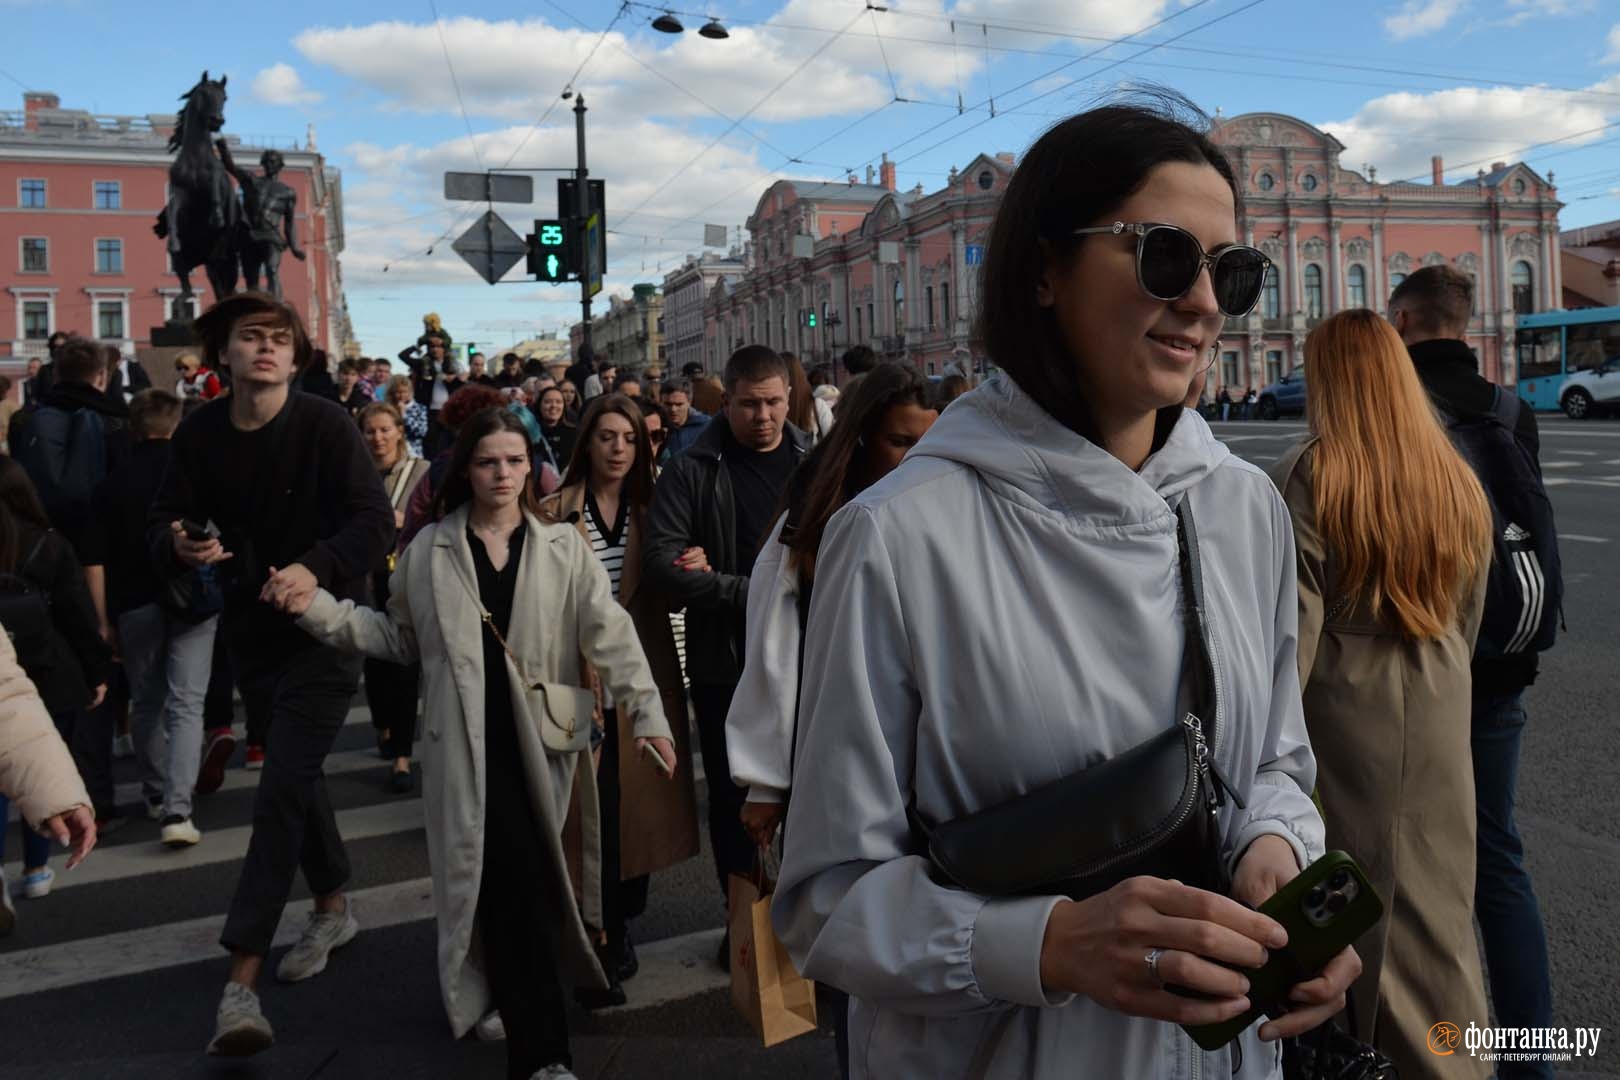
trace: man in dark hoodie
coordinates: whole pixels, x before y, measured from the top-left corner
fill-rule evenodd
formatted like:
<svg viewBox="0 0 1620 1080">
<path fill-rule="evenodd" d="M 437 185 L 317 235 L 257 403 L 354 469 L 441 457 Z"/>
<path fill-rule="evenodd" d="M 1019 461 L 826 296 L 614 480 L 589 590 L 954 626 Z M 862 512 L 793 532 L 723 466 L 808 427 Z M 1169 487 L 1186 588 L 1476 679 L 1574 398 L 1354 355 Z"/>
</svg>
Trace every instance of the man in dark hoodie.
<svg viewBox="0 0 1620 1080">
<path fill-rule="evenodd" d="M 732 355 L 725 369 L 726 407 L 685 452 L 667 464 L 655 489 L 642 556 L 643 579 L 688 612 L 686 666 L 700 733 L 700 744 L 709 790 L 709 827 L 721 892 L 726 894 L 728 875 L 750 873 L 756 849 L 739 820 L 746 791 L 732 782 L 724 726 L 742 666 L 744 625 L 749 578 L 758 550 L 773 525 L 778 504 L 790 476 L 809 449 L 809 437 L 788 423 L 789 369 L 783 358 L 769 347 L 746 346 Z"/>
<path fill-rule="evenodd" d="M 1523 849 L 1513 815 L 1520 743 L 1526 718 L 1522 695 L 1538 674 L 1538 655 L 1529 651 L 1473 660 L 1472 746 L 1477 814 L 1476 914 L 1479 921 L 1498 1024 L 1514 1028 L 1548 1027 L 1551 1023 L 1551 989 L 1544 926 L 1528 872 L 1523 866 Z M 1473 280 L 1448 266 L 1431 266 L 1413 273 L 1392 293 L 1389 317 L 1407 346 L 1417 373 L 1435 404 L 1448 415 L 1465 420 L 1491 414 L 1497 387 L 1479 374 L 1477 358 L 1464 338 L 1473 312 Z M 1539 434 L 1532 409 L 1519 407 L 1513 435 L 1539 462 Z M 1528 1065 L 1516 1075 L 1552 1077 L 1552 1067 Z"/>
<path fill-rule="evenodd" d="M 220 941 L 233 957 L 209 1052 L 232 1057 L 258 1053 L 274 1042 L 254 989 L 299 868 L 316 900 L 300 941 L 281 959 L 276 975 L 284 982 L 300 981 L 322 972 L 332 951 L 353 939 L 359 928 L 343 890 L 351 870 L 323 780 L 322 765 L 343 723 L 359 679 L 360 660 L 319 644 L 271 605 L 323 587 L 341 599 L 364 600 L 370 572 L 393 543 L 394 514 L 356 426 L 338 404 L 290 389 L 297 371 L 311 362 L 311 346 L 296 309 L 263 293 L 239 293 L 219 301 L 196 321 L 211 367 L 230 366 L 233 394 L 205 404 L 183 422 L 173 437 L 170 463 L 148 519 L 147 538 L 155 568 L 170 578 L 197 566 L 217 566 L 225 598 L 220 630 L 243 698 L 260 701 L 269 718 L 265 762 L 257 791 L 250 843 Z"/>
</svg>

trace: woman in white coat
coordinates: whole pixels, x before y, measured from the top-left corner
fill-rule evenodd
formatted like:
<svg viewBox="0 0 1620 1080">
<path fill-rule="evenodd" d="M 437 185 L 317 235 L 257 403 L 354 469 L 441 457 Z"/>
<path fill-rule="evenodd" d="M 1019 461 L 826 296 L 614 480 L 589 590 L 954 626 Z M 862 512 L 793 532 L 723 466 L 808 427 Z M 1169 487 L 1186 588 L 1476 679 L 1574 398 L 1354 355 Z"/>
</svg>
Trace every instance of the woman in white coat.
<svg viewBox="0 0 1620 1080">
<path fill-rule="evenodd" d="M 830 980 L 850 994 L 851 1073 L 855 1078 L 1280 1077 L 1279 1038 L 1311 1029 L 1338 1011 L 1360 964 L 1350 949 L 1291 992 L 1293 1012 L 1251 1027 L 1225 1048 L 1206 1054 L 1177 1025 L 1222 1022 L 1248 1011 L 1247 982 L 1233 967 L 1256 967 L 1287 938 L 1280 924 L 1251 910 L 1322 852 L 1323 824 L 1310 799 L 1316 769 L 1304 728 L 1297 669 L 1295 561 L 1287 511 L 1265 473 L 1231 456 L 1183 401 L 1195 371 L 1207 364 L 1228 316 L 1245 316 L 1259 296 L 1267 260 L 1238 240 L 1236 177 L 1207 136 L 1151 107 L 1122 104 L 1079 115 L 1055 126 L 1033 146 L 1008 184 L 988 243 L 980 296 L 980 339 L 1003 374 L 955 401 L 899 467 L 840 510 L 823 537 L 806 641 L 785 860 L 772 911 L 775 928 L 806 977 Z M 1087 770 L 1176 729 L 1183 717 L 1183 651 L 1200 642 L 1209 659 L 1198 723 L 1225 786 L 1206 835 L 1158 875 L 1140 871 L 1100 890 L 1011 887 L 983 892 L 956 886 L 933 864 L 920 834 Z M 1094 822 L 1026 821 L 1011 845 L 980 844 L 974 858 L 993 867 L 1008 847 L 1036 846 L 1052 826 L 1105 836 L 1121 815 L 1111 807 Z M 1183 883 L 1231 875 L 1230 896 Z M 1017 881 L 1020 865 L 980 880 Z M 1198 520 L 1181 556 L 1180 524 Z M 1183 604 L 1201 580 L 1205 604 Z"/>
<path fill-rule="evenodd" d="M 478 413 L 462 427 L 436 505 L 438 522 L 423 529 L 397 563 L 386 612 L 369 610 L 318 591 L 301 615 L 300 626 L 332 645 L 395 663 L 422 663 L 427 731 L 422 746 L 426 823 L 437 922 L 440 983 L 452 1028 L 458 1039 L 493 1009 L 501 1015 L 508 1038 L 508 1076 L 513 1080 L 571 1078 L 564 981 L 601 988 L 608 985 L 591 945 L 591 930 L 602 926 L 597 801 L 588 748 L 560 755 L 545 748 L 524 687 L 541 682 L 560 687 L 584 686 L 582 661 L 592 664 L 634 725 L 637 751 L 650 742 L 673 772 L 674 750 L 658 693 L 628 613 L 616 602 L 601 563 L 572 526 L 542 524 L 531 496 L 532 449 L 517 417 L 499 407 Z M 571 881 L 561 837 L 574 783 L 582 784 L 581 880 Z M 588 692 L 578 713 L 591 713 Z"/>
</svg>

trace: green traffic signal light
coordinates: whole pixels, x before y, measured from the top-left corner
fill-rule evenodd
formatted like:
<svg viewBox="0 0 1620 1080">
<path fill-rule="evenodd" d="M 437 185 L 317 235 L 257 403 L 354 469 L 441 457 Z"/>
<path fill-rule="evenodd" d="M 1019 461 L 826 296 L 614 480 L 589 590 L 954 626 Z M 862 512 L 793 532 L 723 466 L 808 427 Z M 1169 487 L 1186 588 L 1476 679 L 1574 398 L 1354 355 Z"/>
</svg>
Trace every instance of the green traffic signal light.
<svg viewBox="0 0 1620 1080">
<path fill-rule="evenodd" d="M 555 253 L 550 253 L 546 259 L 546 273 L 548 277 L 555 278 L 559 276 L 558 271 L 559 271 L 560 261 L 558 257 Z"/>
</svg>

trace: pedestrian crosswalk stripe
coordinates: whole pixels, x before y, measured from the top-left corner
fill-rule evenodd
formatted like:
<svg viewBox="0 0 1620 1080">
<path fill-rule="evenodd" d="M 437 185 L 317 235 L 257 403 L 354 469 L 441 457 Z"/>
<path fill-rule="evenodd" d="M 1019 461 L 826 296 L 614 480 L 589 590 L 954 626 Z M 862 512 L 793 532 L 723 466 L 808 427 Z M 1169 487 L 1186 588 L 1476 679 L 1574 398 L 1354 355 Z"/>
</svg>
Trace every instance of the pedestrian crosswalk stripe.
<svg viewBox="0 0 1620 1080">
<path fill-rule="evenodd" d="M 98 847 L 86 861 L 72 871 L 58 870 L 53 887 L 54 892 L 81 886 L 238 860 L 244 857 L 252 831 L 251 823 L 242 826 L 204 831 L 202 842 L 190 848 L 171 850 L 158 843 L 130 843 Z M 419 829 L 424 826 L 422 800 L 414 798 L 337 811 L 336 816 L 340 836 L 347 842 Z"/>
<path fill-rule="evenodd" d="M 323 775 L 330 776 L 373 769 L 381 770 L 392 766 L 379 757 L 375 749 L 334 752 L 324 760 Z M 223 784 L 218 790 L 222 792 L 255 787 L 262 772 L 237 768 L 227 770 Z M 116 803 L 121 807 L 139 806 L 143 799 L 140 781 L 135 781 L 116 785 Z M 209 796 L 199 795 L 193 797 L 193 805 L 205 810 Z"/>
</svg>

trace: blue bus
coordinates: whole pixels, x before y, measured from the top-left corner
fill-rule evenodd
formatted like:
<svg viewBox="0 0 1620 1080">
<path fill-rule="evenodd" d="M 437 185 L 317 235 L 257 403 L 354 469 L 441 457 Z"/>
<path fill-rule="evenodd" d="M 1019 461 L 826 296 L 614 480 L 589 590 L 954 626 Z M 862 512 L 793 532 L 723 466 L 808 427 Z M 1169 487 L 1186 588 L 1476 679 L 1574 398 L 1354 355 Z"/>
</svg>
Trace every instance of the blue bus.
<svg viewBox="0 0 1620 1080">
<path fill-rule="evenodd" d="M 1620 305 L 1567 311 L 1555 311 L 1518 316 L 1516 342 L 1518 395 L 1538 410 L 1559 410 L 1564 406 L 1561 397 L 1565 382 L 1570 376 L 1596 371 L 1610 361 L 1620 359 Z"/>
</svg>

